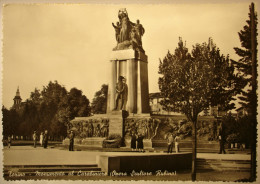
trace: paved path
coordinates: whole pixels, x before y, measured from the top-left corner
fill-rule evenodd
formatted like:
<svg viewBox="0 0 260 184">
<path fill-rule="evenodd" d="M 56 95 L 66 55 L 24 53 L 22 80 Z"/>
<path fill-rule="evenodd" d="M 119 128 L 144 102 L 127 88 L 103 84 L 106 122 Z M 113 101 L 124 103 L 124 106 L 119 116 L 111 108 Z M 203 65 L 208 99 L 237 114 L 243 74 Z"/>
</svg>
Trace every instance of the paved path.
<svg viewBox="0 0 260 184">
<path fill-rule="evenodd" d="M 101 154 L 120 155 L 147 155 L 168 154 L 166 153 L 156 153 L 150 152 L 146 153 L 130 152 L 109 152 L 87 151 L 77 151 L 71 152 L 67 150 L 63 150 L 52 148 L 45 149 L 41 147 L 34 148 L 31 146 L 14 146 L 10 148 L 5 147 L 3 150 L 3 154 L 4 158 L 3 159 L 4 165 L 67 165 L 92 164 L 96 164 L 96 156 Z M 250 155 L 242 154 L 225 154 L 203 153 L 198 153 L 196 158 L 215 159 L 241 160 L 250 160 Z M 177 153 L 172 153 L 175 154 Z"/>
</svg>

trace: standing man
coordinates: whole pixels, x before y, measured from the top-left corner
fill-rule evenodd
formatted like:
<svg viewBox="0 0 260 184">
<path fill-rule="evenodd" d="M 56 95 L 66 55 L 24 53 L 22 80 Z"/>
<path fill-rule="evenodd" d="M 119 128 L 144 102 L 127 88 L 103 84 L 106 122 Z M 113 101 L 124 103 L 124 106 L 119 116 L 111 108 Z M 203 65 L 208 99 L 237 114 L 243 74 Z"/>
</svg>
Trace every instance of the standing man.
<svg viewBox="0 0 260 184">
<path fill-rule="evenodd" d="M 47 148 L 48 140 L 48 132 L 46 129 L 43 137 L 44 148 L 46 149 Z"/>
<path fill-rule="evenodd" d="M 224 139 L 222 135 L 222 130 L 219 135 L 219 139 L 220 149 L 219 154 L 222 154 L 223 151 L 224 155 L 226 153 L 224 147 Z"/>
<path fill-rule="evenodd" d="M 69 136 L 70 143 L 69 147 L 69 151 L 74 151 L 73 146 L 74 148 L 74 134 L 72 130 L 71 129 Z"/>
<path fill-rule="evenodd" d="M 179 146 L 180 138 L 178 132 L 175 138 L 175 150 L 177 154 L 180 150 L 179 151 Z"/>
<path fill-rule="evenodd" d="M 33 134 L 34 148 L 36 148 L 37 141 L 37 137 L 36 132 L 35 130 Z"/>
<path fill-rule="evenodd" d="M 173 140 L 174 142 L 173 135 L 170 133 L 167 138 L 168 148 L 168 149 L 167 153 L 172 153 L 173 145 Z"/>
</svg>

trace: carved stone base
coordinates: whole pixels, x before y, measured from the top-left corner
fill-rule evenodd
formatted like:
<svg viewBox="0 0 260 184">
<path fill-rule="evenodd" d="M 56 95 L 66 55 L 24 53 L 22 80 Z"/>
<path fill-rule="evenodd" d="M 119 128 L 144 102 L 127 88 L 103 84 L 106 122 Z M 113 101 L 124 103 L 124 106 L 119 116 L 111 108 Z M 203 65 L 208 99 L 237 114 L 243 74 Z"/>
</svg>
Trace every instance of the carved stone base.
<svg viewBox="0 0 260 184">
<path fill-rule="evenodd" d="M 116 111 L 112 112 L 112 113 L 108 115 L 109 121 L 109 135 L 114 134 L 119 134 L 122 138 L 123 132 L 122 123 L 123 125 L 122 112 L 120 111 Z M 116 114 L 113 114 L 114 113 Z"/>
<path fill-rule="evenodd" d="M 152 141 L 149 139 L 144 139 L 143 142 L 144 149 L 151 148 L 152 148 Z M 131 148 L 131 139 L 126 139 L 125 142 L 125 144 L 127 148 Z"/>
<path fill-rule="evenodd" d="M 81 145 L 85 147 L 97 147 L 102 148 L 102 145 L 105 138 L 101 138 L 95 137 L 93 138 L 87 138 L 83 139 L 75 138 L 74 141 L 74 145 Z M 63 139 L 63 145 L 69 145 L 70 143 L 69 139 L 67 137 L 64 141 Z"/>
</svg>

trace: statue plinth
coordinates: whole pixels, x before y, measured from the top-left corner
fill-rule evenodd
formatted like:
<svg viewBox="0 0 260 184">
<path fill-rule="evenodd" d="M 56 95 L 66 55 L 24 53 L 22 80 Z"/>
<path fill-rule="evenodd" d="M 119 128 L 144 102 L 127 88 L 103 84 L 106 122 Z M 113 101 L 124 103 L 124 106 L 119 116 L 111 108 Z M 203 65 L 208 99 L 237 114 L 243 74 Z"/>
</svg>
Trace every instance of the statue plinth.
<svg viewBox="0 0 260 184">
<path fill-rule="evenodd" d="M 131 49 L 123 50 L 112 51 L 110 58 L 110 64 L 111 68 L 109 86 L 108 93 L 107 114 L 111 113 L 116 107 L 116 88 L 117 80 L 121 75 L 126 79 L 126 83 L 128 87 L 128 96 L 125 110 L 131 113 L 137 114 L 148 113 L 150 112 L 149 105 L 149 100 L 148 77 L 148 64 L 147 57 L 144 53 Z"/>
</svg>

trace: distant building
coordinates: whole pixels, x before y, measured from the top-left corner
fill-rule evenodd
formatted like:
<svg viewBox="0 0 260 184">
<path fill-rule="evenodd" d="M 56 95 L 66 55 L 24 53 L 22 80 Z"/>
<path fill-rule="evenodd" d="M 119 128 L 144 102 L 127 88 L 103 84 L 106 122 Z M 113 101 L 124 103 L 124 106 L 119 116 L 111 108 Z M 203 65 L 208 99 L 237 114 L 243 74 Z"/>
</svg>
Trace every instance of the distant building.
<svg viewBox="0 0 260 184">
<path fill-rule="evenodd" d="M 14 100 L 14 104 L 13 104 L 12 108 L 17 110 L 21 108 L 22 103 L 22 99 L 20 95 L 19 88 L 18 86 L 16 93 L 16 94 L 13 100 Z"/>
</svg>

